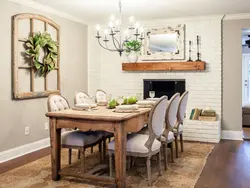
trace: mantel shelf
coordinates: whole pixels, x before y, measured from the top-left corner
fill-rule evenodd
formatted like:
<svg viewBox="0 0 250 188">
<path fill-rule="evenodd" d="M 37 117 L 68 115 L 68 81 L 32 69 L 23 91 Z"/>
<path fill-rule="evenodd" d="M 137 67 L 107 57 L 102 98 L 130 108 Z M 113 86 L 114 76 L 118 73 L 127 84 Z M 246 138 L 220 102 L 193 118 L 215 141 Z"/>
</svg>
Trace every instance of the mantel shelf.
<svg viewBox="0 0 250 188">
<path fill-rule="evenodd" d="M 122 63 L 122 70 L 125 71 L 193 71 L 197 70 L 202 71 L 200 70 L 205 70 L 206 64 L 204 61 L 192 61 L 190 62 L 146 62 L 128 63 Z"/>
</svg>

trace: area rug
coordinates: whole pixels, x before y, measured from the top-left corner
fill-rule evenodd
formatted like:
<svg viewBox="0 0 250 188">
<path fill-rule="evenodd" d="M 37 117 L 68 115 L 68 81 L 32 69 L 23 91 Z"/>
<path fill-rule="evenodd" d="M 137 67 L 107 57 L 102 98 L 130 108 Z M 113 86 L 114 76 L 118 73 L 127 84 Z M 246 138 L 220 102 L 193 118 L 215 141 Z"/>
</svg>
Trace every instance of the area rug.
<svg viewBox="0 0 250 188">
<path fill-rule="evenodd" d="M 178 159 L 175 159 L 175 163 L 170 163 L 167 171 L 163 170 L 163 176 L 158 175 L 156 159 L 154 157 L 151 162 L 152 170 L 152 176 L 153 184 L 151 187 L 156 188 L 194 188 L 195 185 L 206 163 L 207 158 L 215 146 L 213 144 L 193 143 L 185 143 L 185 151 L 181 153 Z M 61 177 L 61 180 L 56 182 L 51 180 L 50 156 L 47 156 L 38 160 L 0 175 L 0 187 L 3 188 L 92 188 L 109 187 L 95 184 L 91 184 L 75 178 Z M 127 171 L 127 187 L 132 188 L 143 188 L 147 187 L 147 176 L 145 159 L 141 158 L 142 159 L 136 159 L 136 163 L 134 167 Z M 94 153 L 86 152 L 86 166 L 87 170 L 91 168 L 99 162 L 97 148 L 95 148 Z M 67 150 L 62 150 L 62 168 L 67 167 L 68 155 Z M 74 168 L 79 168 L 80 164 L 77 158 L 77 152 L 73 152 L 73 164 Z"/>
</svg>

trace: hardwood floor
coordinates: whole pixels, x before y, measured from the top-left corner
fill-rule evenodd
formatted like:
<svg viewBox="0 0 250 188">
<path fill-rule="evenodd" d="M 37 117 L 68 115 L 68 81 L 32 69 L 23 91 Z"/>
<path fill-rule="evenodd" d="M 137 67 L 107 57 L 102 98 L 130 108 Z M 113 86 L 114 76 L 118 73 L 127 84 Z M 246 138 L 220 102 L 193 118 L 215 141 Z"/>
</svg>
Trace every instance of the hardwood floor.
<svg viewBox="0 0 250 188">
<path fill-rule="evenodd" d="M 195 187 L 196 188 L 250 188 L 250 141 L 246 141 L 242 142 L 238 141 L 228 141 L 224 140 L 215 146 L 213 151 L 208 158 L 207 163 Z M 42 157 L 49 154 L 49 148 L 47 148 L 36 152 L 32 153 L 18 159 L 15 159 L 2 164 L 0 164 L 0 174 L 8 170 L 18 167 Z"/>
<path fill-rule="evenodd" d="M 239 142 L 241 141 L 227 141 L 223 140 L 216 146 L 211 154 L 208 159 L 205 167 L 195 187 L 196 188 L 250 188 L 250 141 Z"/>
</svg>

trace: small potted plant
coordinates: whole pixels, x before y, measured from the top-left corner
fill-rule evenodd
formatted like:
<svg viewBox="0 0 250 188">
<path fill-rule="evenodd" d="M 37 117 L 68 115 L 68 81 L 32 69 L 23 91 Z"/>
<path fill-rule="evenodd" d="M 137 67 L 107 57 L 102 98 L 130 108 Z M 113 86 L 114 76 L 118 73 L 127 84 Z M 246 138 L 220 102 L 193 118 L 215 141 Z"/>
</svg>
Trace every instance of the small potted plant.
<svg viewBox="0 0 250 188">
<path fill-rule="evenodd" d="M 134 63 L 136 63 L 138 60 L 138 56 L 141 50 L 141 42 L 140 42 L 136 40 L 132 40 L 132 41 L 125 42 L 124 47 L 125 45 L 125 49 L 127 56 L 127 57 L 129 61 L 129 62 Z"/>
</svg>

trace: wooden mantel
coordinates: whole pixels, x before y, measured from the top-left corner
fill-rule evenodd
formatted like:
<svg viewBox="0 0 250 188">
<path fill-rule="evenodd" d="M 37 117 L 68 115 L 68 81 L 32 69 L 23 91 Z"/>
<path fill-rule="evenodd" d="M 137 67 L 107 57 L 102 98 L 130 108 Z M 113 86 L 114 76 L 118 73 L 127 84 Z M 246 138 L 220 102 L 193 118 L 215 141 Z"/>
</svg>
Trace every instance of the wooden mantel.
<svg viewBox="0 0 250 188">
<path fill-rule="evenodd" d="M 122 63 L 122 70 L 125 71 L 186 71 L 201 70 L 205 70 L 205 65 L 207 64 L 203 61 L 195 61 L 191 62 L 146 62 L 128 63 Z"/>
</svg>

